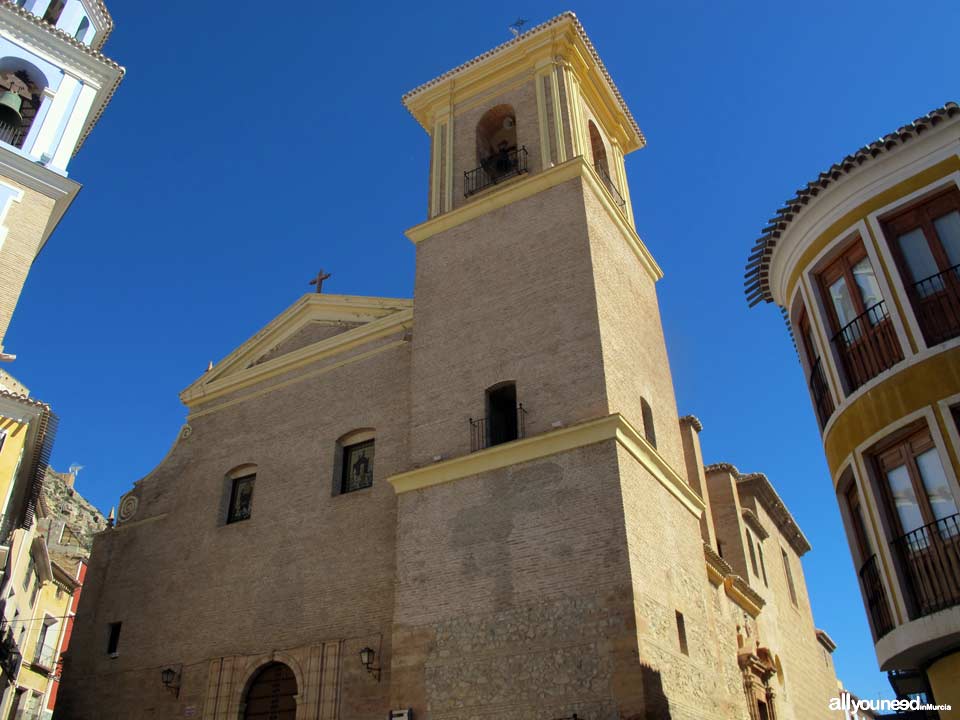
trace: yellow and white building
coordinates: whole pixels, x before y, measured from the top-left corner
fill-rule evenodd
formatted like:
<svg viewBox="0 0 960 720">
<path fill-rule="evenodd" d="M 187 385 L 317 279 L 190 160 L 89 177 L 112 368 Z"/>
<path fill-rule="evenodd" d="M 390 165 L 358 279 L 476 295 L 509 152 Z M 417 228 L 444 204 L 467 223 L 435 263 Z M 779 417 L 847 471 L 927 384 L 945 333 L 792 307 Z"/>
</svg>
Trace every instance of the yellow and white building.
<svg viewBox="0 0 960 720">
<path fill-rule="evenodd" d="M 749 303 L 776 302 L 789 322 L 822 435 L 822 440 L 874 638 L 878 662 L 899 694 L 925 693 L 939 703 L 960 708 L 960 398 L 960 107 L 952 101 L 841 160 L 792 197 L 770 222 L 747 260 L 746 287 Z"/>
</svg>

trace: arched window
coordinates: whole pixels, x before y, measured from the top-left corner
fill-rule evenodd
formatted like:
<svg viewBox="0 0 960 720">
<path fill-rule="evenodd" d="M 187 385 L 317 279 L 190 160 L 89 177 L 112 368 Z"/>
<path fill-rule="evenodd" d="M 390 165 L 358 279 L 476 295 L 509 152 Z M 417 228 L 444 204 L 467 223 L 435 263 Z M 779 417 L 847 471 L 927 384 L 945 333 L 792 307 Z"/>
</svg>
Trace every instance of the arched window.
<svg viewBox="0 0 960 720">
<path fill-rule="evenodd" d="M 605 146 L 602 138 L 593 120 L 590 120 L 588 124 L 591 144 L 592 155 L 595 168 L 602 178 L 608 181 L 610 180 L 610 175 Z"/>
<path fill-rule="evenodd" d="M 46 76 L 34 65 L 21 58 L 9 56 L 0 59 L 0 141 L 21 148 L 43 100 L 43 92 L 48 84 Z"/>
<path fill-rule="evenodd" d="M 244 464 L 236 467 L 225 475 L 225 494 L 229 497 L 225 521 L 228 524 L 250 519 L 252 515 L 252 504 L 257 471 L 257 466 L 253 464 Z"/>
<path fill-rule="evenodd" d="M 292 720 L 296 717 L 298 686 L 296 676 L 291 668 L 284 663 L 272 662 L 259 669 L 250 682 L 244 697 L 243 712 L 243 720 Z"/>
<path fill-rule="evenodd" d="M 83 41 L 90 26 L 90 21 L 85 15 L 81 20 L 79 24 L 78 28 L 74 36 L 75 39 L 79 41 Z"/>
<path fill-rule="evenodd" d="M 340 495 L 371 487 L 373 483 L 375 452 L 375 431 L 371 428 L 363 428 L 349 432 L 338 439 L 335 449 L 335 460 L 333 486 L 333 496 Z"/>
<path fill-rule="evenodd" d="M 653 415 L 651 407 L 645 398 L 641 398 L 641 407 L 645 438 L 655 449 L 657 445 L 655 429 Z"/>
<path fill-rule="evenodd" d="M 502 180 L 523 173 L 527 170 L 525 149 L 517 146 L 517 132 L 516 117 L 513 107 L 507 104 L 502 104 L 489 109 L 480 119 L 476 128 L 476 149 L 478 168 L 465 172 L 464 196 L 468 196 Z"/>
</svg>

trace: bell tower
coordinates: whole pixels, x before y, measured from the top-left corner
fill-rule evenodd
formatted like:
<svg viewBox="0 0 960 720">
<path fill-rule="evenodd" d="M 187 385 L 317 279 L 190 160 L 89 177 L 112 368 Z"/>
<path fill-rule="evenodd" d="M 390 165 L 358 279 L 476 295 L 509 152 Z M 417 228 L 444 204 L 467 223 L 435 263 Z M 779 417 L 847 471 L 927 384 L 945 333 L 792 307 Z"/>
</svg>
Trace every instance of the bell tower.
<svg viewBox="0 0 960 720">
<path fill-rule="evenodd" d="M 69 162 L 88 136 L 122 79 L 124 69 L 100 52 L 114 24 L 102 0 L 18 0 L 0 3 L 0 359 L 13 359 L 3 352 L 3 340 L 31 264 L 71 204 L 81 186 L 67 176 Z"/>
<path fill-rule="evenodd" d="M 389 478 L 398 496 L 397 583 L 392 666 L 392 704 L 422 715 L 446 713 L 497 714 L 490 697 L 509 707 L 529 706 L 531 717 L 663 717 L 668 696 L 682 693 L 676 644 L 670 629 L 681 615 L 690 633 L 710 633 L 705 607 L 692 605 L 692 583 L 706 582 L 699 522 L 705 504 L 687 482 L 680 428 L 655 288 L 662 271 L 636 232 L 624 166 L 625 155 L 645 145 L 638 126 L 576 16 L 567 12 L 407 93 L 403 102 L 431 137 L 428 220 L 406 232 L 417 248 L 411 371 L 409 469 Z M 534 618 L 549 618 L 547 633 Z M 670 563 L 657 548 L 670 548 Z"/>
</svg>

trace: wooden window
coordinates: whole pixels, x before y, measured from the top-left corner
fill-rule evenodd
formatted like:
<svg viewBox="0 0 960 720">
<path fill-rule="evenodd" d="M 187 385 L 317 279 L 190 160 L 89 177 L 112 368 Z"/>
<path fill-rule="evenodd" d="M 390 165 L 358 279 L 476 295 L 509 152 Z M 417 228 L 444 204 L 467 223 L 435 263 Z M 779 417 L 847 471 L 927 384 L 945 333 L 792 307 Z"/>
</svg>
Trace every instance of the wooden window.
<svg viewBox="0 0 960 720">
<path fill-rule="evenodd" d="M 118 654 L 118 649 L 122 623 L 120 622 L 113 622 L 108 625 L 108 636 L 107 653 L 112 657 L 116 657 Z"/>
<path fill-rule="evenodd" d="M 957 515 L 957 506 L 952 494 L 939 456 L 928 428 L 923 427 L 901 435 L 874 455 L 878 469 L 890 519 L 899 535 L 906 535 L 922 527 Z"/>
<path fill-rule="evenodd" d="M 937 344 L 960 334 L 960 191 L 954 188 L 883 221 L 883 227 L 900 275 L 911 299 L 915 313 L 928 345 Z"/>
<path fill-rule="evenodd" d="M 653 415 L 651 407 L 646 399 L 641 397 L 641 407 L 645 438 L 655 449 L 657 446 L 656 434 Z"/>
<path fill-rule="evenodd" d="M 823 369 L 820 355 L 815 342 L 809 317 L 805 308 L 801 307 L 799 318 L 797 323 L 800 333 L 800 344 L 807 361 L 809 377 L 808 384 L 821 428 L 823 428 L 835 409 Z"/>
<path fill-rule="evenodd" d="M 685 629 L 685 622 L 683 614 L 679 611 L 675 611 L 679 644 L 681 652 L 686 655 L 689 655 L 687 637 Z"/>
<path fill-rule="evenodd" d="M 228 524 L 249 519 L 252 513 L 252 499 L 256 477 L 255 473 L 232 479 L 230 498 L 227 517 Z"/>
<path fill-rule="evenodd" d="M 874 554 L 867 534 L 862 505 L 855 485 L 851 484 L 850 488 L 846 491 L 846 497 L 857 548 L 859 552 L 859 563 L 861 564 L 865 562 Z"/>
<path fill-rule="evenodd" d="M 794 606 L 798 606 L 798 599 L 788 555 L 786 551 L 781 548 L 782 558 L 785 575 L 790 595 L 791 601 Z"/>
<path fill-rule="evenodd" d="M 340 494 L 346 493 L 371 487 L 373 483 L 373 479 L 375 448 L 375 441 L 372 439 L 343 447 Z"/>
<path fill-rule="evenodd" d="M 902 351 L 892 325 L 878 282 L 862 241 L 858 239 L 818 274 L 818 279 L 833 334 L 833 342 L 840 356 L 851 392 L 902 359 Z"/>
</svg>

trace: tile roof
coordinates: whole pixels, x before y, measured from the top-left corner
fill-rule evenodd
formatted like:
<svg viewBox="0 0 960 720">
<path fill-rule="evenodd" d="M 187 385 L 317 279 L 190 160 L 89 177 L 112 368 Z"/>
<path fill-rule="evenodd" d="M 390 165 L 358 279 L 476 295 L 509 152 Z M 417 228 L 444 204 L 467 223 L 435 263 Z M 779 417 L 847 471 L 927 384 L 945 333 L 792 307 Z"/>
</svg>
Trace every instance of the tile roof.
<svg viewBox="0 0 960 720">
<path fill-rule="evenodd" d="M 629 122 L 640 141 L 641 146 L 646 143 L 645 138 L 628 107 L 577 16 L 572 11 L 566 11 L 503 43 L 417 87 L 402 96 L 402 102 L 407 105 L 408 100 L 468 68 L 484 61 L 564 21 L 571 21 L 579 36 L 587 48 Z"/>
<path fill-rule="evenodd" d="M 866 163 L 905 144 L 914 138 L 959 114 L 960 108 L 955 102 L 948 102 L 902 127 L 864 146 L 832 166 L 802 188 L 779 209 L 751 250 L 745 269 L 744 283 L 748 304 L 752 307 L 762 302 L 774 302 L 769 286 L 769 269 L 771 260 L 778 241 L 789 225 L 803 209 L 819 195 Z"/>
</svg>

